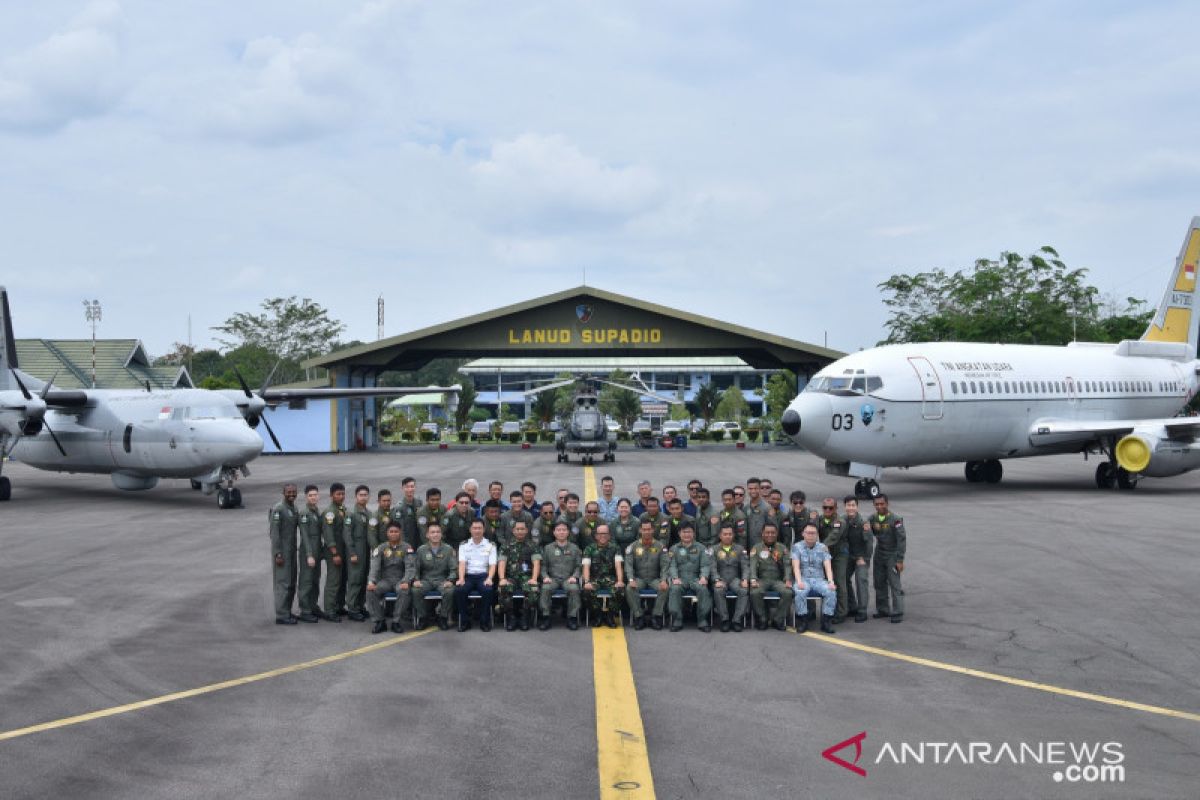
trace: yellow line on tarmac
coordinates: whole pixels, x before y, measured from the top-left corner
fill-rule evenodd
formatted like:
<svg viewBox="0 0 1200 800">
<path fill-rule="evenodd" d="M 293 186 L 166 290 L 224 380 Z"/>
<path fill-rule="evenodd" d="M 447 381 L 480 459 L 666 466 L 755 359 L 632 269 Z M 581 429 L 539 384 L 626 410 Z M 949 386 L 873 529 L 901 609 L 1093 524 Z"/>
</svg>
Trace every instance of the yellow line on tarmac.
<svg viewBox="0 0 1200 800">
<path fill-rule="evenodd" d="M 595 628 L 593 632 L 594 676 L 598 754 L 599 794 L 601 800 L 616 798 L 636 798 L 650 800 L 656 797 L 633 674 L 623 629 Z M 584 466 L 584 503 L 598 499 L 594 467 Z"/>
<path fill-rule="evenodd" d="M 0 741 L 12 739 L 140 710 L 172 702 L 249 684 L 340 661 L 380 650 L 403 643 L 431 632 L 430 630 L 409 633 L 377 643 L 352 650 L 264 672 L 109 708 L 17 729 L 0 732 Z"/>
<path fill-rule="evenodd" d="M 905 654 L 830 636 L 806 632 L 804 636 L 848 648 L 918 665 L 1010 685 L 1159 715 L 1200 722 L 1200 714 L 1125 700 L 1092 693 L 1079 691 L 983 671 Z"/>
</svg>

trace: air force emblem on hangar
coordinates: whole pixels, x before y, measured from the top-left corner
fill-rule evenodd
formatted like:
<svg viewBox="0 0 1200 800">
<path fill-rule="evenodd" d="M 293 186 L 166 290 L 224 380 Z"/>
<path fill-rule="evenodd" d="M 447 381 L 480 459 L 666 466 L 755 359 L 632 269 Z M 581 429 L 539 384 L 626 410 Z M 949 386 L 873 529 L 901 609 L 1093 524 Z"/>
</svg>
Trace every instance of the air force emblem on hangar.
<svg viewBox="0 0 1200 800">
<path fill-rule="evenodd" d="M 586 324 L 591 320 L 594 308 L 592 304 L 580 304 L 575 307 L 576 316 L 580 323 Z"/>
</svg>

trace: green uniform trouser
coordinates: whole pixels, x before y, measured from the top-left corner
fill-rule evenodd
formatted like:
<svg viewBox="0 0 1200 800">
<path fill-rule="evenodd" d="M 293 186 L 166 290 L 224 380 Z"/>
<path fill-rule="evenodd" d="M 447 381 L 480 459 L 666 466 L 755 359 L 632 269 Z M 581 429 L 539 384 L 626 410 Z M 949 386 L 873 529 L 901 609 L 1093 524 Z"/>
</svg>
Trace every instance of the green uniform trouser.
<svg viewBox="0 0 1200 800">
<path fill-rule="evenodd" d="M 874 556 L 873 565 L 873 576 L 876 589 L 876 599 L 877 611 L 881 613 L 889 613 L 889 589 L 891 598 L 890 613 L 899 617 L 904 611 L 903 593 L 900 574 L 896 568 L 897 557 L 894 553 L 882 553 L 877 550 Z"/>
<path fill-rule="evenodd" d="M 308 555 L 302 546 L 299 553 L 298 605 L 302 614 L 316 614 L 319 609 L 319 591 L 321 558 L 316 556 L 316 563 L 315 567 L 309 567 L 307 561 Z"/>
<path fill-rule="evenodd" d="M 578 581 L 574 583 L 568 583 L 566 579 L 558 580 L 551 578 L 548 583 L 543 581 L 541 588 L 540 601 L 540 614 L 547 616 L 551 613 L 552 601 L 552 596 L 555 591 L 561 589 L 567 593 L 567 613 L 569 618 L 577 618 L 580 608 L 580 585 Z"/>
<path fill-rule="evenodd" d="M 621 594 L 614 589 L 615 579 L 604 578 L 590 581 L 595 588 L 591 590 L 583 589 L 583 601 L 587 606 L 590 614 L 604 613 L 607 601 L 607 610 L 620 612 Z M 605 598 L 597 595 L 602 590 L 606 590 L 612 593 L 611 597 Z"/>
<path fill-rule="evenodd" d="M 710 586 L 699 584 L 698 579 L 692 579 L 680 578 L 681 583 L 677 585 L 672 583 L 669 588 L 668 608 L 677 623 L 682 621 L 682 603 L 683 595 L 688 592 L 694 593 L 697 599 L 697 621 L 699 625 L 709 625 L 712 602 Z"/>
<path fill-rule="evenodd" d="M 366 592 L 366 607 L 373 622 L 384 621 L 385 595 L 391 592 L 395 592 L 397 596 L 392 617 L 392 622 L 400 622 L 404 619 L 403 615 L 409 610 L 410 599 L 410 591 L 401 589 L 390 581 L 382 580 L 377 582 L 375 590 Z"/>
<path fill-rule="evenodd" d="M 663 616 L 664 611 L 668 597 L 668 591 L 659 590 L 660 579 L 652 579 L 647 581 L 639 580 L 637 587 L 626 585 L 626 601 L 632 615 L 644 615 L 640 594 L 643 589 L 656 591 L 653 608 L 653 615 L 659 617 Z"/>
<path fill-rule="evenodd" d="M 334 563 L 333 556 L 326 555 L 326 575 L 324 593 L 324 610 L 326 615 L 334 615 L 345 606 L 346 598 L 346 588 L 345 561 L 343 557 L 343 565 L 339 566 Z"/>
<path fill-rule="evenodd" d="M 297 552 L 295 547 L 285 549 L 283 556 L 284 562 L 282 566 L 276 564 L 272 557 L 273 571 L 273 588 L 276 619 L 285 619 L 291 616 L 292 606 L 296 590 L 296 580 Z"/>
<path fill-rule="evenodd" d="M 713 604 L 719 619 L 723 621 L 730 619 L 729 602 L 726 595 L 730 593 L 736 593 L 733 620 L 739 622 L 744 620 L 748 605 L 748 590 L 740 584 L 742 580 L 738 579 L 722 588 L 712 587 Z"/>
<path fill-rule="evenodd" d="M 849 611 L 853 611 L 854 607 L 853 596 L 853 591 L 850 585 L 850 577 L 854 563 L 848 553 L 834 556 L 832 560 L 832 572 L 837 588 L 837 597 L 836 616 L 845 617 Z"/>
<path fill-rule="evenodd" d="M 539 597 L 539 589 L 532 585 L 531 577 L 526 574 L 507 578 L 510 581 L 509 585 L 499 587 L 500 602 L 505 615 L 513 614 L 514 599 L 513 594 L 524 594 L 523 607 L 526 611 L 534 607 L 534 600 Z"/>
<path fill-rule="evenodd" d="M 759 579 L 757 587 L 751 588 L 749 592 L 751 602 L 756 619 L 762 621 L 767 620 L 765 594 L 769 592 L 778 592 L 780 599 L 775 608 L 770 621 L 781 623 L 786 622 L 788 610 L 792 605 L 794 596 L 794 590 L 787 587 L 784 581 L 776 580 L 765 580 Z"/>
<path fill-rule="evenodd" d="M 360 553 L 358 557 L 358 563 L 347 563 L 348 559 L 343 560 L 347 575 L 345 593 L 348 610 L 352 613 L 357 612 L 363 612 L 365 608 L 367 578 L 369 573 L 370 559 L 365 557 Z"/>
<path fill-rule="evenodd" d="M 442 598 L 436 610 L 436 614 L 444 619 L 449 619 L 454 604 L 453 599 L 455 585 L 453 581 L 448 580 L 441 582 L 439 586 L 423 580 L 420 586 L 413 585 L 411 589 L 412 602 L 418 614 L 423 617 L 427 615 L 426 595 L 440 592 Z"/>
</svg>

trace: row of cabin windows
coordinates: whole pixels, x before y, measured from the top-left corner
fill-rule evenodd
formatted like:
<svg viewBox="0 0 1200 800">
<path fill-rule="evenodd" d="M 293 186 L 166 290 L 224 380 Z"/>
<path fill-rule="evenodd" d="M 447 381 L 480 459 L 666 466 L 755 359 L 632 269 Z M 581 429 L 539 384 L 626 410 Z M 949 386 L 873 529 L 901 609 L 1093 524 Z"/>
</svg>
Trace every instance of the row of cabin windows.
<svg viewBox="0 0 1200 800">
<path fill-rule="evenodd" d="M 1028 394 L 1061 395 L 1066 394 L 1069 389 L 1068 382 L 1058 381 L 950 381 L 951 394 Z M 1076 382 L 1074 391 L 1086 393 L 1148 393 L 1153 391 L 1153 381 L 1094 381 L 1086 380 Z M 1182 391 L 1179 382 L 1158 382 L 1158 392 L 1171 392 Z"/>
</svg>

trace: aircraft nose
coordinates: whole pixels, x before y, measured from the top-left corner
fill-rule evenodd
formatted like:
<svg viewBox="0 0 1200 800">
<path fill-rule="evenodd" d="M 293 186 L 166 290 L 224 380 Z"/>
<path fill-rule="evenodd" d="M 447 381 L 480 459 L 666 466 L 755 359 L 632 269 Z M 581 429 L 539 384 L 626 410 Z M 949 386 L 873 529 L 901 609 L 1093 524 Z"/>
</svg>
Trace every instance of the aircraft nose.
<svg viewBox="0 0 1200 800">
<path fill-rule="evenodd" d="M 194 427 L 194 440 L 197 451 L 208 458 L 216 458 L 226 465 L 233 466 L 243 465 L 256 458 L 261 454 L 263 442 L 260 436 L 244 422 L 231 420 L 221 420 Z"/>
<path fill-rule="evenodd" d="M 794 408 L 789 408 L 783 415 L 781 421 L 781 426 L 784 433 L 792 437 L 796 436 L 800 431 L 802 422 L 798 413 Z"/>
<path fill-rule="evenodd" d="M 802 446 L 811 450 L 823 444 L 829 435 L 830 428 L 828 422 L 831 412 L 831 405 L 828 395 L 816 393 L 802 393 L 792 403 L 784 413 L 781 421 L 784 432 Z"/>
</svg>

